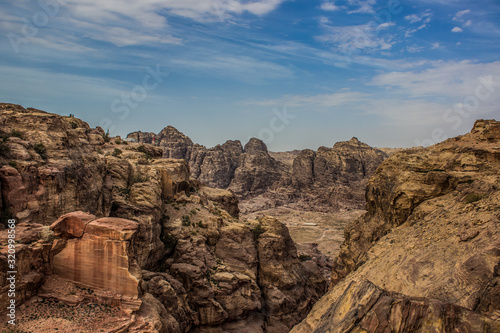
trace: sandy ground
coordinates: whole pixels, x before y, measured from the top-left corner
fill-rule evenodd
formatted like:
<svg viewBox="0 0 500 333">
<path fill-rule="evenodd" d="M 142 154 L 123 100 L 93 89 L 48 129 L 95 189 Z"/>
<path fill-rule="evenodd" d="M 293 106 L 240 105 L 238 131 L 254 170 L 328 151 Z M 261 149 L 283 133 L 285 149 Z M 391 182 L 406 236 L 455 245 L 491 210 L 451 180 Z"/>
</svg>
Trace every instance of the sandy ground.
<svg viewBox="0 0 500 333">
<path fill-rule="evenodd" d="M 282 207 L 278 207 L 245 214 L 240 217 L 240 219 L 251 219 L 266 215 L 270 215 L 275 217 L 285 224 L 289 229 L 292 238 L 297 244 L 306 243 L 317 243 L 320 251 L 326 255 L 334 257 L 339 253 L 340 246 L 344 239 L 344 227 L 351 221 L 362 215 L 366 211 L 362 210 L 341 211 L 333 213 L 297 210 L 290 208 Z"/>
</svg>

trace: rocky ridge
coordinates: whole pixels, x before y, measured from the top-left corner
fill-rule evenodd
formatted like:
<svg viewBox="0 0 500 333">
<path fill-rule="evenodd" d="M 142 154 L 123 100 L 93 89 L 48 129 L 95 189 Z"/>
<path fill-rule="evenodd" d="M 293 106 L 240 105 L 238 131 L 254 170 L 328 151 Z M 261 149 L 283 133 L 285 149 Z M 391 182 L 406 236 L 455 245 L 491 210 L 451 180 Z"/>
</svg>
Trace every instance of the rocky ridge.
<svg viewBox="0 0 500 333">
<path fill-rule="evenodd" d="M 345 228 L 345 240 L 332 270 L 332 288 L 314 307 L 308 317 L 290 332 L 419 332 L 432 329 L 436 332 L 495 332 L 500 330 L 500 276 L 500 174 L 500 122 L 489 120 L 478 120 L 469 134 L 442 142 L 429 148 L 407 150 L 394 155 L 381 164 L 366 187 L 367 213 Z"/>
<path fill-rule="evenodd" d="M 129 143 L 118 138 L 110 138 L 101 128 L 93 129 L 81 120 L 9 104 L 0 104 L 0 156 L 1 218 L 6 224 L 11 219 L 16 219 L 17 291 L 17 305 L 24 304 L 23 313 L 30 314 L 22 320 L 25 330 L 49 330 L 54 327 L 65 327 L 66 331 L 86 331 L 64 313 L 59 318 L 41 317 L 36 311 L 74 306 L 81 307 L 88 302 L 109 306 L 122 311 L 107 320 L 115 324 L 107 331 L 150 332 L 286 332 L 295 324 L 302 320 L 314 303 L 326 291 L 326 282 L 314 260 L 301 261 L 286 227 L 274 218 L 268 217 L 238 222 L 238 201 L 231 191 L 200 186 L 200 180 L 192 179 L 189 165 L 182 159 L 160 158 L 165 152 L 155 145 Z M 8 233 L 4 229 L 0 234 L 0 280 L 1 284 L 0 303 L 3 309 L 8 301 L 7 265 Z M 261 148 L 248 146 L 248 154 L 265 156 Z M 172 145 L 172 157 L 184 153 L 181 145 Z"/>
<path fill-rule="evenodd" d="M 185 159 L 190 165 L 192 177 L 209 186 L 229 189 L 235 193 L 239 199 L 244 213 L 287 205 L 302 208 L 319 210 L 360 209 L 364 206 L 364 189 L 369 178 L 373 174 L 380 163 L 388 157 L 388 153 L 369 146 L 354 138 L 345 142 L 338 142 L 332 148 L 322 147 L 315 151 L 309 149 L 284 153 L 269 152 L 265 144 L 259 139 L 253 138 L 243 147 L 239 141 L 230 141 L 209 149 L 194 143 L 185 135 L 170 125 L 157 134 L 138 132 L 131 133 L 126 137 L 137 142 L 151 144 L 163 149 L 163 156 Z"/>
</svg>

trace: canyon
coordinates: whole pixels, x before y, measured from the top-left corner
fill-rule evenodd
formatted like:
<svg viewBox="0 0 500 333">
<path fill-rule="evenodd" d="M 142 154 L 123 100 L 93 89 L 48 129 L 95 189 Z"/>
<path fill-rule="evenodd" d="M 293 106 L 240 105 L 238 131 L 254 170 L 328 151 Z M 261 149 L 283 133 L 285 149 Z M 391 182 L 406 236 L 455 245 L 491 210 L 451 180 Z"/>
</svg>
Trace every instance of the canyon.
<svg viewBox="0 0 500 333">
<path fill-rule="evenodd" d="M 0 104 L 0 209 L 2 223 L 8 228 L 8 220 L 16 220 L 16 281 L 17 327 L 20 331 L 103 332 L 287 333 L 373 332 L 500 332 L 500 121 L 477 120 L 471 132 L 426 148 L 396 149 L 372 148 L 355 138 L 326 147 L 287 152 L 269 152 L 263 141 L 253 138 L 245 146 L 233 140 L 209 149 L 196 143 L 170 125 L 158 133 L 131 132 L 126 139 L 109 136 L 102 128 L 92 128 L 82 120 L 11 104 Z M 9 302 L 7 277 L 9 236 L 8 229 L 0 230 L 0 308 L 4 310 Z M 0 326 L 7 329 L 4 316 Z"/>
</svg>

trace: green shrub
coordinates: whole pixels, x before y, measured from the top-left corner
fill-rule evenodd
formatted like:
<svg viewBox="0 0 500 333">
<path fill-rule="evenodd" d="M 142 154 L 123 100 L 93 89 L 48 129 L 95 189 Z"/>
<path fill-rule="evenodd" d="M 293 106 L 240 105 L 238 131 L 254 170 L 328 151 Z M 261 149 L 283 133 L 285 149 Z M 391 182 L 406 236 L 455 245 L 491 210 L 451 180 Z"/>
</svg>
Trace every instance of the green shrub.
<svg viewBox="0 0 500 333">
<path fill-rule="evenodd" d="M 148 151 L 144 145 L 142 145 L 137 148 L 137 151 L 143 153 L 146 160 L 150 160 L 154 158 L 153 157 L 152 154 Z"/>
<path fill-rule="evenodd" d="M 117 139 L 115 139 L 115 144 L 121 144 L 122 143 L 121 140 Z"/>
<path fill-rule="evenodd" d="M 145 175 L 144 176 L 139 174 L 134 176 L 131 181 L 131 185 L 135 184 L 136 183 L 142 183 L 147 182 L 149 181 L 149 177 Z"/>
<path fill-rule="evenodd" d="M 9 154 L 11 150 L 9 146 L 4 142 L 0 143 L 0 155 L 5 156 Z"/>
<path fill-rule="evenodd" d="M 298 258 L 299 260 L 300 261 L 302 262 L 313 259 L 311 257 L 311 256 L 303 254 L 300 254 Z"/>
<path fill-rule="evenodd" d="M 110 139 L 109 128 L 103 136 L 104 140 L 106 143 L 110 141 Z"/>
<path fill-rule="evenodd" d="M 177 240 L 174 236 L 170 234 L 165 232 L 163 234 L 161 239 L 164 244 L 166 249 L 171 249 L 175 247 Z"/>
<path fill-rule="evenodd" d="M 465 198 L 466 203 L 471 203 L 476 202 L 480 200 L 486 196 L 485 194 L 469 193 Z"/>
<path fill-rule="evenodd" d="M 17 130 L 12 130 L 8 136 L 11 137 L 17 137 L 21 139 L 24 139 L 24 137 L 23 133 Z"/>
<path fill-rule="evenodd" d="M 10 166 L 14 168 L 17 168 L 17 162 L 15 161 L 10 161 L 8 162 L 9 166 Z"/>
<path fill-rule="evenodd" d="M 103 153 L 102 149 L 101 148 L 97 148 L 96 151 L 97 153 L 102 155 Z"/>
<path fill-rule="evenodd" d="M 40 237 L 42 241 L 46 243 L 48 242 L 52 242 L 54 238 L 54 234 L 52 230 L 50 230 L 50 226 L 43 226 L 41 231 L 40 233 Z"/>
<path fill-rule="evenodd" d="M 115 148 L 112 154 L 112 156 L 117 157 L 118 157 L 122 154 L 122 150 L 121 150 L 117 148 Z"/>
<path fill-rule="evenodd" d="M 186 215 L 182 216 L 182 225 L 185 226 L 190 226 L 191 224 L 190 218 L 189 215 Z"/>
<path fill-rule="evenodd" d="M 266 229 L 261 226 L 263 225 L 259 224 L 258 225 L 254 227 L 251 231 L 253 235 L 255 240 L 257 240 L 260 235 L 266 232 Z"/>
<path fill-rule="evenodd" d="M 70 124 L 72 128 L 73 129 L 74 129 L 78 128 L 78 124 L 75 122 L 71 122 Z"/>
<path fill-rule="evenodd" d="M 37 154 L 44 159 L 46 159 L 47 156 L 46 155 L 47 150 L 44 144 L 42 143 L 38 143 L 34 145 L 34 149 Z"/>
</svg>

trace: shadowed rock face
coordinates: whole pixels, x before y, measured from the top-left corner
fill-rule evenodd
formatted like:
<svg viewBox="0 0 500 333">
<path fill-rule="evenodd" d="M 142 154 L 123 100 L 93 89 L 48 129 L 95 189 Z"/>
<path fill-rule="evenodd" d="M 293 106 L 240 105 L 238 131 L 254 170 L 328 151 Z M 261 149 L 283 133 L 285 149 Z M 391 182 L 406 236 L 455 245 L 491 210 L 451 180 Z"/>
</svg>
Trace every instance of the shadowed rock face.
<svg viewBox="0 0 500 333">
<path fill-rule="evenodd" d="M 361 299 L 372 299 L 371 288 L 366 288 L 365 281 L 369 280 L 377 289 L 385 289 L 376 299 L 377 308 L 351 313 L 351 320 L 368 332 L 381 332 L 386 325 L 395 331 L 413 332 L 426 327 L 435 327 L 437 332 L 451 332 L 455 329 L 473 331 L 498 331 L 500 308 L 498 301 L 498 268 L 500 264 L 500 153 L 500 121 L 478 120 L 469 134 L 448 140 L 428 148 L 407 150 L 392 156 L 382 164 L 368 183 L 366 195 L 368 212 L 345 229 L 345 240 L 332 270 L 332 288 L 317 304 L 305 320 L 291 332 L 355 332 L 354 326 L 337 331 L 335 323 L 344 321 L 346 312 L 332 305 L 343 303 L 347 294 L 358 293 Z M 384 293 L 388 293 L 388 300 L 382 302 Z M 382 322 L 380 318 L 390 318 L 389 322 Z M 397 297 L 390 293 L 399 293 Z"/>
<path fill-rule="evenodd" d="M 318 333 L 373 332 L 391 332 L 400 333 L 424 331 L 428 329 L 434 332 L 494 332 L 500 330 L 500 323 L 477 313 L 452 304 L 421 298 L 413 298 L 381 289 L 370 282 L 366 281 L 362 283 L 352 282 L 341 296 L 331 306 L 321 319 L 321 323 L 313 332 Z"/>
<path fill-rule="evenodd" d="M 348 141 L 336 143 L 333 148 L 321 147 L 317 151 L 307 150 L 302 151 L 293 162 L 292 181 L 295 188 L 313 198 L 322 198 L 324 205 L 340 208 L 361 208 L 364 204 L 364 189 L 369 178 L 383 161 L 387 158 L 387 154 L 380 150 L 371 147 L 361 142 L 356 137 Z"/>
<path fill-rule="evenodd" d="M 81 120 L 23 108 L 19 106 L 0 104 L 0 134 L 7 138 L 1 142 L 0 159 L 1 203 L 2 219 L 14 217 L 17 222 L 18 305 L 37 294 L 42 298 L 57 299 L 72 305 L 87 302 L 95 302 L 122 306 L 128 309 L 127 332 L 214 332 L 286 332 L 303 318 L 326 289 L 327 283 L 313 260 L 304 265 L 298 258 L 295 246 L 283 224 L 270 217 L 238 223 L 238 199 L 229 190 L 200 187 L 199 181 L 190 178 L 190 168 L 184 159 L 158 158 L 163 153 L 157 146 L 123 142 L 120 138 L 108 138 L 102 130 L 92 129 Z M 8 303 L 7 273 L 8 230 L 0 232 L 0 281 L 0 308 Z M 229 142 L 213 151 L 237 160 L 242 154 L 240 142 Z M 66 289 L 58 288 L 62 281 L 92 289 L 92 294 L 82 293 L 73 286 L 74 294 L 67 295 Z M 181 145 L 171 145 L 172 154 L 184 154 Z M 249 149 L 254 154 L 268 158 L 267 151 Z"/>
</svg>

